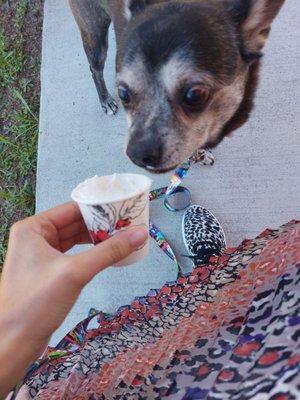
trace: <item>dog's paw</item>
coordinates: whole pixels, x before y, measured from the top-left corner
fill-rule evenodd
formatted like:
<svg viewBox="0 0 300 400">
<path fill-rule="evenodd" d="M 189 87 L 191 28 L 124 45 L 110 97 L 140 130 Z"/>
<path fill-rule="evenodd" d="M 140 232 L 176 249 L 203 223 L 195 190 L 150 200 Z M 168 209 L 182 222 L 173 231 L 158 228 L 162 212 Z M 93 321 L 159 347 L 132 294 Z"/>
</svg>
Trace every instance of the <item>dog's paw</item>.
<svg viewBox="0 0 300 400">
<path fill-rule="evenodd" d="M 196 163 L 200 163 L 202 165 L 210 165 L 210 166 L 214 165 L 215 160 L 213 155 L 211 151 L 207 149 L 197 149 L 199 150 L 195 151 L 192 157 L 194 162 Z"/>
<path fill-rule="evenodd" d="M 116 114 L 118 110 L 118 106 L 116 101 L 110 96 L 106 99 L 106 100 L 101 102 L 101 106 L 104 113 L 110 115 L 114 115 Z"/>
</svg>

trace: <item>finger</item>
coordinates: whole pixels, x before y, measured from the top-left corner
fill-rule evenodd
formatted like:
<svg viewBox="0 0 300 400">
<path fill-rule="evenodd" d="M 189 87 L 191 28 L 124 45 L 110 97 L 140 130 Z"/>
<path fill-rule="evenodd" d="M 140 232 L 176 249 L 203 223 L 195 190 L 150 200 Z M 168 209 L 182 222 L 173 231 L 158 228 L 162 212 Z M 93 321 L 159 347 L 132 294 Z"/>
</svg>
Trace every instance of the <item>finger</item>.
<svg viewBox="0 0 300 400">
<path fill-rule="evenodd" d="M 73 223 L 68 226 L 63 228 L 59 231 L 59 235 L 60 241 L 63 241 L 71 238 L 81 233 L 86 232 L 88 233 L 86 226 L 83 220 L 82 219 Z"/>
<path fill-rule="evenodd" d="M 80 210 L 76 202 L 69 202 L 64 204 L 63 204 L 43 212 L 37 215 L 37 217 L 41 217 L 44 219 L 48 220 L 55 226 L 57 230 L 59 230 L 81 219 L 81 215 Z"/>
<path fill-rule="evenodd" d="M 88 282 L 99 272 L 105 268 L 120 261 L 137 249 L 145 242 L 148 237 L 148 232 L 145 228 L 140 227 L 118 233 L 111 238 L 85 252 L 73 256 L 69 256 L 71 259 L 71 264 L 78 283 L 84 285 Z"/>
<path fill-rule="evenodd" d="M 88 232 L 87 231 L 85 232 L 79 233 L 79 234 L 70 238 L 66 239 L 60 243 L 60 250 L 63 252 L 65 252 L 69 250 L 76 245 L 93 243 L 92 242 L 91 238 Z"/>
</svg>

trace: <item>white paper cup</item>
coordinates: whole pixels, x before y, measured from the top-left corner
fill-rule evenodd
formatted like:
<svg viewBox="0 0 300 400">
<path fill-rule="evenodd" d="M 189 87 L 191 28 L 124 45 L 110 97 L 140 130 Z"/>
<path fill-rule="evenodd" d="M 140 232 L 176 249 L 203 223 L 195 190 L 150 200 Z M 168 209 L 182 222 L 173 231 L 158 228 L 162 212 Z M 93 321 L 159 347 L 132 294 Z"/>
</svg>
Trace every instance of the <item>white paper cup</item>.
<svg viewBox="0 0 300 400">
<path fill-rule="evenodd" d="M 102 242 L 120 231 L 130 229 L 136 226 L 144 226 L 147 230 L 149 227 L 149 193 L 152 181 L 146 176 L 139 174 L 117 174 L 118 178 L 133 179 L 136 183 L 136 189 L 129 188 L 127 195 L 116 196 L 114 193 L 111 193 L 111 200 L 107 202 L 107 193 L 104 202 L 101 201 L 101 196 L 97 199 L 93 198 L 89 200 L 88 196 L 82 196 L 79 185 L 73 190 L 71 195 L 72 199 L 78 203 L 84 220 L 93 242 L 95 244 Z M 133 264 L 142 259 L 149 253 L 149 238 L 143 246 L 134 252 L 115 266 L 124 266 Z M 105 178 L 109 178 L 113 176 L 106 176 Z"/>
</svg>

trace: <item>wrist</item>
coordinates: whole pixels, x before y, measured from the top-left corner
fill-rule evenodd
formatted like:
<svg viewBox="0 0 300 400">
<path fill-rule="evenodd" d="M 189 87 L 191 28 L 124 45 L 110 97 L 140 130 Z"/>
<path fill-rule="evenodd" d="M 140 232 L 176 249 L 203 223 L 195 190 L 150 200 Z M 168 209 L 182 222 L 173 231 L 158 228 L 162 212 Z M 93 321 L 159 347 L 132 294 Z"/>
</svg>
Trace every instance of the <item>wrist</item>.
<svg viewBox="0 0 300 400">
<path fill-rule="evenodd" d="M 2 314 L 0 316 L 0 370 L 0 398 L 8 393 L 24 376 L 28 367 L 37 359 L 41 356 L 47 344 L 47 341 L 37 341 L 30 337 L 30 333 L 24 326 L 21 321 L 9 315 Z"/>
<path fill-rule="evenodd" d="M 0 332 L 5 333 L 5 334 L 0 335 L 0 353 L 4 343 L 7 346 L 25 347 L 24 350 L 28 349 L 30 354 L 38 353 L 40 356 L 48 344 L 50 338 L 44 338 L 46 339 L 39 338 L 37 339 L 34 334 L 34 327 L 27 325 L 24 320 L 24 316 L 19 318 L 16 312 L 15 315 L 7 315 L 4 313 L 0 313 Z"/>
</svg>

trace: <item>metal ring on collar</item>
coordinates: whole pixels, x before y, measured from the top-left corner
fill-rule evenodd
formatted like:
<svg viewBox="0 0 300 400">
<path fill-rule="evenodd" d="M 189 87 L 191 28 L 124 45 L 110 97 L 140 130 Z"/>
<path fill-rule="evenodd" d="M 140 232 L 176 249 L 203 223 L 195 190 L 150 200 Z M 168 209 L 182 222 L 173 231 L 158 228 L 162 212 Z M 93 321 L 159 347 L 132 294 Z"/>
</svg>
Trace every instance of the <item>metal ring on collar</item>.
<svg viewBox="0 0 300 400">
<path fill-rule="evenodd" d="M 185 210 L 187 208 L 191 205 L 192 202 L 191 197 L 191 193 L 189 189 L 183 186 L 178 186 L 171 194 L 165 197 L 164 201 L 164 205 L 166 208 L 168 210 L 172 212 L 176 212 Z M 185 193 L 186 197 L 186 202 L 184 206 L 180 208 L 176 208 L 171 205 L 168 199 L 175 195 L 177 194 L 175 193 Z"/>
</svg>

